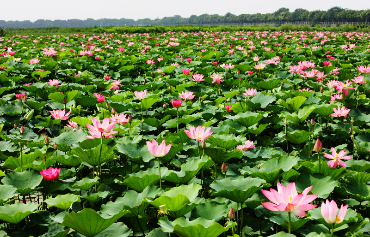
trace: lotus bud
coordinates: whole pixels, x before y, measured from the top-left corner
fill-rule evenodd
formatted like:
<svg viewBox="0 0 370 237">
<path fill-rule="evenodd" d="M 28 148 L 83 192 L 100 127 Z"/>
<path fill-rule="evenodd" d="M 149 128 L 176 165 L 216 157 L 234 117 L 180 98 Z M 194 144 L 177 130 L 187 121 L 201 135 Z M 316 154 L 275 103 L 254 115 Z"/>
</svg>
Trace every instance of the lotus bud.
<svg viewBox="0 0 370 237">
<path fill-rule="evenodd" d="M 108 109 L 109 107 L 109 103 L 107 101 L 106 106 Z"/>
<path fill-rule="evenodd" d="M 324 90 L 322 85 L 320 88 L 320 89 L 321 94 Z"/>
<path fill-rule="evenodd" d="M 228 213 L 228 218 L 231 220 L 235 219 L 235 213 L 232 207 L 231 207 Z"/>
<path fill-rule="evenodd" d="M 171 88 L 173 87 L 169 86 L 169 90 L 173 89 Z"/>
<path fill-rule="evenodd" d="M 15 122 L 14 124 L 14 129 L 18 128 L 17 127 L 17 124 Z"/>
<path fill-rule="evenodd" d="M 164 102 L 163 107 L 164 108 L 168 107 L 167 106 Z"/>
<path fill-rule="evenodd" d="M 353 131 L 353 127 L 350 128 L 350 132 L 352 135 Z"/>
<path fill-rule="evenodd" d="M 44 140 L 44 144 L 47 145 L 49 145 L 49 138 L 46 136 Z"/>
<path fill-rule="evenodd" d="M 67 103 L 65 97 L 63 100 L 64 105 L 65 104 Z"/>
<path fill-rule="evenodd" d="M 25 130 L 23 126 L 21 126 L 20 131 L 21 134 L 24 134 Z"/>
<path fill-rule="evenodd" d="M 351 121 L 350 121 L 352 125 L 354 123 L 354 119 L 353 121 L 354 117 L 351 117 Z"/>
<path fill-rule="evenodd" d="M 128 122 L 131 123 L 132 123 L 132 116 L 130 114 L 128 117 Z"/>
<path fill-rule="evenodd" d="M 315 122 L 312 118 L 311 121 L 311 125 L 314 126 Z"/>
<path fill-rule="evenodd" d="M 206 146 L 205 140 L 203 140 L 202 143 L 202 148 L 205 148 Z"/>
<path fill-rule="evenodd" d="M 320 153 L 321 152 L 323 147 L 322 144 L 318 138 L 314 146 L 314 151 Z"/>
<path fill-rule="evenodd" d="M 223 162 L 221 167 L 221 171 L 222 173 L 226 173 L 227 171 L 227 167 L 225 163 Z"/>
<path fill-rule="evenodd" d="M 111 110 L 111 114 L 114 114 L 115 113 L 115 109 L 113 107 Z"/>
<path fill-rule="evenodd" d="M 57 147 L 57 143 L 55 142 L 53 146 L 53 147 L 56 151 Z"/>
</svg>

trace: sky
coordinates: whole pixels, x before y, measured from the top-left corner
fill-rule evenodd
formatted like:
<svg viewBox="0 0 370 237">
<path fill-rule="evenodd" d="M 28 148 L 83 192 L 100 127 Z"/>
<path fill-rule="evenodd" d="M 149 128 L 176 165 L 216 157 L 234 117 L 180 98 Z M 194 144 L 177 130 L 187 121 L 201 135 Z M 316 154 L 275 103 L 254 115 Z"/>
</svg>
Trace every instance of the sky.
<svg viewBox="0 0 370 237">
<path fill-rule="evenodd" d="M 265 13 L 272 13 L 282 7 L 286 7 L 292 12 L 299 7 L 310 11 L 317 10 L 327 10 L 332 7 L 337 6 L 353 10 L 363 10 L 370 9 L 370 0 L 308 0 L 304 1 L 300 0 L 225 0 L 187 0 L 183 1 L 173 0 L 83 0 L 66 0 L 62 1 L 52 0 L 34 0 L 30 1 L 24 0 L 0 0 L 1 11 L 0 12 L 0 20 L 17 20 L 21 21 L 25 20 L 36 21 L 37 19 L 54 20 L 80 19 L 84 20 L 88 18 L 98 19 L 103 18 L 124 18 L 136 20 L 146 18 L 154 19 L 179 15 L 183 17 L 190 17 L 191 15 L 212 14 L 224 15 L 229 12 L 236 15 L 244 14 Z"/>
</svg>

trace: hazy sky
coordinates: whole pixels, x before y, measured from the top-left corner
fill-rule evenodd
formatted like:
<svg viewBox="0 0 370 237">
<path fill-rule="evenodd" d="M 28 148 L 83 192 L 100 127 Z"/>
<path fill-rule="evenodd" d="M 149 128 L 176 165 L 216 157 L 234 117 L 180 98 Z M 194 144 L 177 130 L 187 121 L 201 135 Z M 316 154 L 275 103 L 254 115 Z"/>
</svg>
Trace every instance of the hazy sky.
<svg viewBox="0 0 370 237">
<path fill-rule="evenodd" d="M 1 11 L 0 12 L 0 20 L 27 20 L 34 21 L 38 19 L 53 20 L 58 19 L 62 20 L 71 19 L 83 19 L 91 18 L 95 19 L 104 18 L 125 18 L 137 20 L 137 19 L 150 18 L 150 19 L 161 18 L 168 16 L 180 15 L 183 17 L 189 17 L 190 15 L 213 14 L 225 15 L 228 12 L 238 15 L 242 14 L 265 13 L 271 13 L 282 7 L 288 7 L 291 12 L 298 8 L 303 8 L 310 11 L 315 10 L 327 10 L 335 6 L 356 10 L 370 9 L 370 0 L 266 0 L 187 0 L 183 1 L 173 0 L 77 0 L 66 0 L 62 1 L 52 0 L 34 0 L 30 1 L 24 0 L 0 0 Z"/>
</svg>

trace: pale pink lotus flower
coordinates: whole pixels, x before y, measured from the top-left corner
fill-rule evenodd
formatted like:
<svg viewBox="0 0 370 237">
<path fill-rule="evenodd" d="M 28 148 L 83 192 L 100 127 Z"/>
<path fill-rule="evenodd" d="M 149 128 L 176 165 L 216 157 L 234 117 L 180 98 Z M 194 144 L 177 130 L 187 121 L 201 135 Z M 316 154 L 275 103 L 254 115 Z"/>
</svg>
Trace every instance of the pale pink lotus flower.
<svg viewBox="0 0 370 237">
<path fill-rule="evenodd" d="M 329 81 L 326 85 L 330 88 L 332 88 L 336 87 L 339 81 L 333 80 Z"/>
<path fill-rule="evenodd" d="M 123 125 L 127 123 L 128 122 L 128 118 L 126 118 L 127 115 L 122 113 L 120 114 L 116 114 L 113 116 L 109 118 L 111 122 L 117 124 L 121 124 Z"/>
<path fill-rule="evenodd" d="M 211 76 L 209 76 L 213 79 L 212 84 L 216 82 L 219 84 L 222 82 L 224 81 L 220 79 L 222 79 L 225 77 L 222 77 L 222 74 L 217 74 L 215 73 Z"/>
<path fill-rule="evenodd" d="M 235 148 L 243 151 L 246 151 L 255 147 L 254 142 L 252 141 L 247 140 L 244 145 L 239 145 Z"/>
<path fill-rule="evenodd" d="M 317 78 L 315 79 L 318 81 L 324 81 L 327 76 L 326 74 L 325 76 L 325 72 L 318 72 L 316 75 Z"/>
<path fill-rule="evenodd" d="M 356 89 L 353 87 L 351 87 L 352 82 L 351 81 L 350 83 L 348 78 L 346 83 L 344 83 L 340 81 L 337 83 L 336 88 L 338 91 L 338 93 L 344 92 L 345 95 L 348 96 L 348 89 Z"/>
<path fill-rule="evenodd" d="M 176 69 L 179 65 L 179 64 L 175 62 L 176 63 L 171 63 L 170 66 L 175 66 Z"/>
<path fill-rule="evenodd" d="M 339 153 L 339 155 L 336 151 L 335 148 L 332 147 L 331 149 L 332 155 L 325 153 L 323 153 L 325 158 L 334 159 L 326 163 L 331 167 L 337 168 L 338 164 L 343 167 L 346 168 L 346 164 L 342 160 L 342 159 L 346 160 L 354 158 L 350 156 L 344 156 L 344 155 L 349 152 L 345 150 L 341 150 Z"/>
<path fill-rule="evenodd" d="M 220 65 L 220 67 L 228 70 L 229 69 L 233 69 L 234 68 L 234 64 L 233 66 L 230 62 L 229 64 L 224 64 Z"/>
<path fill-rule="evenodd" d="M 364 67 L 366 66 L 361 65 L 359 66 L 357 66 L 358 71 L 361 73 L 370 73 L 370 66 Z"/>
<path fill-rule="evenodd" d="M 328 102 L 331 103 L 335 102 L 335 99 L 343 99 L 343 95 L 341 94 L 337 94 L 333 95 L 335 96 L 331 95 L 331 100 Z"/>
<path fill-rule="evenodd" d="M 54 49 L 55 48 L 48 48 L 50 49 L 45 48 L 43 49 L 42 49 L 45 57 L 46 56 L 51 56 L 49 57 L 55 56 L 56 52 L 57 53 Z"/>
<path fill-rule="evenodd" d="M 163 60 L 165 58 L 158 57 L 157 60 L 159 62 Z"/>
<path fill-rule="evenodd" d="M 153 60 L 147 60 L 146 63 L 151 65 L 155 64 L 155 61 Z"/>
<path fill-rule="evenodd" d="M 335 201 L 333 200 L 329 202 L 328 198 L 326 201 L 326 204 L 324 201 L 321 205 L 321 212 L 322 216 L 327 223 L 330 224 L 339 224 L 343 222 L 348 206 L 348 204 L 344 206 L 342 204 L 338 215 L 338 207 Z"/>
<path fill-rule="evenodd" d="M 354 77 L 355 78 L 351 80 L 355 83 L 365 84 L 366 82 L 367 81 L 363 79 L 365 78 L 361 75 L 362 76 Z"/>
<path fill-rule="evenodd" d="M 338 67 L 329 72 L 330 75 L 335 75 L 340 73 L 339 70 L 340 70 Z"/>
<path fill-rule="evenodd" d="M 272 211 L 285 211 L 292 212 L 296 215 L 300 217 L 304 217 L 306 215 L 306 211 L 310 210 L 316 207 L 318 205 L 308 204 L 316 199 L 319 195 L 307 195 L 312 188 L 312 186 L 307 188 L 300 194 L 297 193 L 296 187 L 294 182 L 291 183 L 286 187 L 277 182 L 277 191 L 271 188 L 270 191 L 264 190 L 260 191 L 272 202 L 267 202 L 261 203 L 265 208 Z"/>
<path fill-rule="evenodd" d="M 242 94 L 249 97 L 250 97 L 255 95 L 257 92 L 257 90 L 252 88 L 247 88 L 249 89 L 245 89 L 245 93 Z"/>
<path fill-rule="evenodd" d="M 266 64 L 262 63 L 260 63 L 254 66 L 254 68 L 258 70 L 265 68 Z"/>
<path fill-rule="evenodd" d="M 196 96 L 192 93 L 194 92 L 184 91 L 186 92 L 181 92 L 179 95 L 179 97 L 185 100 L 191 100 Z"/>
<path fill-rule="evenodd" d="M 111 135 L 114 134 L 118 133 L 118 131 L 112 131 L 112 130 L 115 126 L 115 124 L 114 123 L 110 123 L 110 119 L 108 118 L 103 119 L 103 121 L 101 124 L 99 118 L 92 117 L 92 121 L 93 125 L 87 124 L 86 125 L 87 128 L 89 128 L 89 130 L 88 132 L 92 135 L 85 138 L 88 139 L 101 138 L 102 135 L 105 138 L 110 138 L 114 137 Z"/>
<path fill-rule="evenodd" d="M 54 111 L 50 112 L 51 116 L 55 119 L 67 120 L 69 117 L 68 115 L 72 112 L 67 112 L 69 113 L 65 114 L 65 110 L 52 110 Z"/>
<path fill-rule="evenodd" d="M 141 100 L 145 98 L 147 90 L 146 88 L 144 91 L 139 91 L 141 92 L 135 91 L 134 92 L 135 96 L 139 99 Z"/>
<path fill-rule="evenodd" d="M 194 81 L 203 81 L 206 80 L 202 78 L 204 78 L 204 75 L 198 74 L 192 75 L 193 78 L 191 79 Z"/>
<path fill-rule="evenodd" d="M 344 105 L 341 109 L 340 106 L 338 106 L 338 109 L 334 108 L 333 107 L 334 113 L 331 114 L 331 116 L 336 117 L 340 117 L 344 116 L 342 117 L 346 118 L 348 113 L 349 113 L 351 109 L 346 109 Z"/>
<path fill-rule="evenodd" d="M 259 61 L 260 57 L 259 59 L 258 55 L 257 55 L 253 57 L 253 61 Z"/>
<path fill-rule="evenodd" d="M 162 157 L 166 155 L 169 151 L 172 145 L 173 144 L 168 144 L 170 145 L 166 146 L 165 141 L 164 139 L 160 145 L 159 146 L 155 139 L 153 139 L 152 142 L 148 141 L 145 143 L 147 143 L 147 147 L 150 153 L 155 157 Z"/>
<path fill-rule="evenodd" d="M 40 60 L 36 58 L 32 58 L 31 60 L 30 58 L 29 64 L 36 64 L 40 62 Z"/>
<path fill-rule="evenodd" d="M 103 97 L 104 96 L 99 93 L 94 93 L 93 95 L 97 98 Z"/>
<path fill-rule="evenodd" d="M 53 80 L 49 79 L 48 84 L 51 86 L 55 86 L 60 85 L 58 84 L 62 82 L 61 81 L 56 79 L 51 79 Z"/>
<path fill-rule="evenodd" d="M 73 128 L 74 131 L 77 131 L 78 125 L 77 123 L 70 120 L 67 122 L 70 124 L 67 124 L 67 127 L 69 127 Z M 78 131 L 82 131 L 82 128 L 78 130 Z"/>
<path fill-rule="evenodd" d="M 206 128 L 205 126 L 201 127 L 202 126 L 198 126 L 195 130 L 195 127 L 191 125 L 189 125 L 189 131 L 185 129 L 184 130 L 188 137 L 192 139 L 196 139 L 199 143 L 200 142 L 208 138 L 213 132 L 209 131 L 211 130 L 211 127 Z"/>
</svg>

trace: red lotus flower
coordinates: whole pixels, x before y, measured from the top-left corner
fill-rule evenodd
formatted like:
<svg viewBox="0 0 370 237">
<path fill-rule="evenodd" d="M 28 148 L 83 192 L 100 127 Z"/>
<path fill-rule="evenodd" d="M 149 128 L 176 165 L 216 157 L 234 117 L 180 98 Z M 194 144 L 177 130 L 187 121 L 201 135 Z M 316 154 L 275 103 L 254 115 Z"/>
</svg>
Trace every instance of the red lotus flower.
<svg viewBox="0 0 370 237">
<path fill-rule="evenodd" d="M 43 170 L 39 173 L 43 176 L 44 179 L 48 181 L 57 179 L 59 176 L 59 175 L 61 168 L 54 168 L 50 167 L 49 169 L 41 169 Z"/>
<path fill-rule="evenodd" d="M 225 105 L 225 107 L 227 111 L 227 112 L 231 112 L 234 110 L 231 110 L 232 106 L 233 105 Z"/>
<path fill-rule="evenodd" d="M 170 101 L 173 107 L 178 108 L 181 106 L 182 102 L 182 100 L 180 99 L 178 100 L 174 100 Z"/>
</svg>

